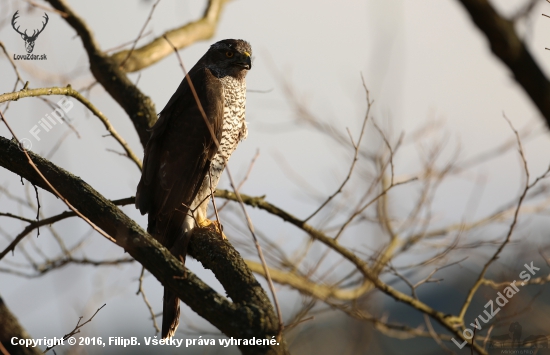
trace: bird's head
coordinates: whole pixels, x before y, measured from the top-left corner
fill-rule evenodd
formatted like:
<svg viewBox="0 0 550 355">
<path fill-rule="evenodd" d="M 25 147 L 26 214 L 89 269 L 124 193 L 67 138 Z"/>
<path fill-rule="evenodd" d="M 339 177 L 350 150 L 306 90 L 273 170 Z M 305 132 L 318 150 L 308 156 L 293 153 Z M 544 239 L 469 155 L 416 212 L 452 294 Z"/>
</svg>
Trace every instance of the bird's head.
<svg viewBox="0 0 550 355">
<path fill-rule="evenodd" d="M 252 51 L 249 43 L 243 40 L 235 39 L 225 39 L 212 45 L 205 56 L 206 66 L 213 71 L 216 76 L 223 77 L 228 75 L 240 79 L 244 79 L 248 70 L 250 70 L 252 65 L 251 60 Z"/>
</svg>

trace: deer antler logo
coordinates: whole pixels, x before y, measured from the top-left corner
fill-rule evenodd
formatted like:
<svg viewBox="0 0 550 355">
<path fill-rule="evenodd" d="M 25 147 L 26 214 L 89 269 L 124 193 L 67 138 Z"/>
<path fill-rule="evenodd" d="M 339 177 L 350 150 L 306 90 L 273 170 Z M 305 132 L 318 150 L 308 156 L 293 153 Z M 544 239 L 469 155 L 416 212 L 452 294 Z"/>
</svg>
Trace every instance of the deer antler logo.
<svg viewBox="0 0 550 355">
<path fill-rule="evenodd" d="M 16 27 L 16 21 L 18 17 L 18 10 L 13 16 L 12 21 L 12 26 L 17 33 L 19 33 L 25 42 L 25 46 L 27 53 L 32 53 L 34 48 L 35 42 L 39 34 L 43 31 L 47 24 L 49 19 L 45 12 L 44 15 L 45 22 L 42 23 L 43 25 L 42 29 L 38 30 L 33 30 L 33 34 L 31 36 L 27 35 L 27 29 L 23 32 L 19 31 L 20 26 Z"/>
</svg>

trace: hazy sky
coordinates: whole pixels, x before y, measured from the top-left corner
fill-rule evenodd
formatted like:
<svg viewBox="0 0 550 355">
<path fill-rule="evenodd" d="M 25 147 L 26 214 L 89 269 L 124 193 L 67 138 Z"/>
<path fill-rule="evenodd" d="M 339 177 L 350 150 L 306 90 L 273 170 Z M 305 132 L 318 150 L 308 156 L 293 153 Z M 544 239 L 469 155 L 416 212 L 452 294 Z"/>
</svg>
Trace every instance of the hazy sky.
<svg viewBox="0 0 550 355">
<path fill-rule="evenodd" d="M 295 117 L 281 84 L 284 80 L 291 83 L 297 99 L 320 119 L 333 124 L 346 134 L 346 128 L 357 134 L 366 108 L 365 95 L 361 81 L 362 74 L 374 100 L 373 116 L 382 128 L 392 133 L 394 143 L 401 132 L 408 133 L 434 119 L 443 122 L 423 143 L 440 140 L 447 141 L 448 157 L 459 146 L 464 158 L 494 146 L 514 136 L 503 116 L 503 112 L 518 129 L 530 124 L 542 134 L 524 145 L 532 176 L 545 170 L 549 162 L 550 138 L 534 106 L 514 81 L 509 71 L 491 54 L 486 41 L 458 2 L 453 0 L 277 1 L 234 0 L 227 4 L 214 38 L 179 51 L 188 70 L 213 42 L 226 38 L 241 38 L 249 41 L 253 49 L 253 67 L 247 78 L 248 89 L 268 92 L 249 92 L 247 100 L 248 138 L 231 158 L 230 167 L 234 175 L 242 177 L 257 149 L 261 152 L 243 192 L 253 195 L 267 195 L 268 200 L 301 217 L 308 215 L 316 206 L 292 179 L 288 171 L 294 170 L 315 189 L 329 195 L 345 177 L 352 154 L 306 126 L 297 127 L 291 123 Z M 146 309 L 136 295 L 139 266 L 96 269 L 75 267 L 54 272 L 35 281 L 0 274 L 0 293 L 33 337 L 62 335 L 83 312 L 93 311 L 102 300 L 108 303 L 110 314 L 128 318 L 124 322 L 106 317 L 93 322 L 88 332 L 114 332 L 122 324 L 138 324 L 144 333 L 151 330 Z M 106 132 L 98 120 L 87 113 L 75 101 L 76 107 L 69 115 L 82 138 L 71 133 L 51 160 L 82 178 L 107 197 L 115 199 L 134 195 L 140 173 L 131 162 L 105 149 L 120 150 L 112 138 L 101 138 Z M 79 89 L 93 82 L 86 70 L 88 62 L 80 40 L 58 15 L 49 12 L 49 23 L 36 42 L 35 53 L 47 53 L 47 61 L 17 62 L 24 78 L 33 78 L 30 87 L 71 85 Z M 471 193 L 473 180 L 481 176 L 487 181 L 477 212 L 483 214 L 517 195 L 521 174 L 517 153 L 513 149 L 502 157 L 449 184 L 436 201 L 443 219 L 459 219 L 463 213 L 464 196 Z M 102 48 L 110 48 L 135 39 L 149 13 L 152 2 L 108 1 L 68 1 L 88 23 Z M 173 55 L 137 74 L 129 75 L 161 110 L 184 77 Z M 161 0 L 146 31 L 152 31 L 140 43 L 199 16 L 204 8 L 204 1 L 177 1 Z M 550 5 L 542 1 L 531 18 L 520 26 L 538 63 L 548 72 L 550 54 L 550 19 L 542 17 L 541 12 L 550 13 Z M 11 53 L 24 53 L 23 42 L 11 27 L 9 22 L 15 10 L 20 10 L 22 25 L 38 23 L 44 11 L 27 12 L 28 6 L 24 1 L 0 0 L 0 39 Z M 104 113 L 141 157 L 142 149 L 132 125 L 123 111 L 98 85 L 91 90 L 90 100 Z M 6 116 L 20 137 L 31 137 L 28 132 L 38 119 L 52 110 L 37 99 L 26 99 L 12 104 Z M 396 170 L 400 175 L 413 172 L 423 144 L 411 144 L 396 158 Z M 63 127 L 43 135 L 41 142 L 33 141 L 33 151 L 45 155 L 68 129 Z M 0 92 L 12 92 L 15 77 L 4 55 L 0 59 Z M 303 242 L 290 227 L 279 225 L 269 233 L 273 239 L 295 245 Z M 89 243 L 98 256 L 105 249 L 110 257 L 120 257 L 120 249 L 109 248 L 108 243 L 95 234 Z M 146 284 L 148 297 L 160 312 L 161 286 L 149 275 Z M 24 191 L 17 177 L 0 168 L 0 183 L 19 193 Z M 59 228 L 80 237 L 88 229 L 83 223 L 74 220 L 61 223 Z M 65 209 L 59 202 L 42 194 L 45 200 L 44 213 L 49 216 Z M 0 218 L 1 228 L 14 234 L 22 229 L 21 224 Z M 13 211 L 14 204 L 0 194 L 0 212 Z M 521 2 L 493 1 L 511 13 Z M 145 226 L 147 221 L 130 206 L 123 210 Z M 253 215 L 256 224 L 263 225 L 273 220 L 254 210 Z M 380 144 L 374 133 L 370 132 L 364 144 Z M 214 278 L 207 273 L 200 272 L 208 283 Z M 6 129 L 0 125 L 0 135 L 10 137 Z M 24 214 L 32 218 L 32 212 L 25 209 Z"/>
</svg>

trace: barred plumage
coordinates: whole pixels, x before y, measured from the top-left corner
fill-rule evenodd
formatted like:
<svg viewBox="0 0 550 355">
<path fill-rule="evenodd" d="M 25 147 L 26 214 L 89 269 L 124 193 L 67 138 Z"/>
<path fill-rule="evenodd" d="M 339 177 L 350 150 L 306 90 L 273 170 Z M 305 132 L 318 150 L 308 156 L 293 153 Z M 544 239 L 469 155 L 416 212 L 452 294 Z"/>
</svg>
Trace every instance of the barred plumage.
<svg viewBox="0 0 550 355">
<path fill-rule="evenodd" d="M 221 140 L 219 141 L 220 149 L 211 161 L 210 172 L 205 178 L 190 208 L 196 212 L 193 216 L 188 215 L 185 221 L 185 231 L 191 231 L 195 226 L 195 220 L 199 221 L 207 219 L 207 210 L 211 188 L 215 190 L 228 160 L 240 141 L 244 140 L 247 136 L 248 132 L 245 120 L 246 88 L 246 83 L 244 79 L 240 79 L 229 76 L 220 79 L 223 89 L 224 107 L 222 133 Z M 210 175 L 213 180 L 210 182 Z"/>
<path fill-rule="evenodd" d="M 185 258 L 187 245 L 196 224 L 203 226 L 213 223 L 206 219 L 206 215 L 210 191 L 215 189 L 227 162 L 239 142 L 247 136 L 245 117 L 246 88 L 245 77 L 251 66 L 251 47 L 246 41 L 230 39 L 216 42 L 190 71 L 188 77 L 192 82 L 209 124 L 207 126 L 186 77 L 159 116 L 146 147 L 142 175 L 136 191 L 136 206 L 142 214 L 148 213 L 148 232 L 176 256 Z M 179 299 L 165 287 L 163 308 L 162 337 L 173 337 L 179 323 Z M 219 150 L 215 143 L 216 139 L 220 144 Z M 208 126 L 213 129 L 215 140 Z"/>
</svg>

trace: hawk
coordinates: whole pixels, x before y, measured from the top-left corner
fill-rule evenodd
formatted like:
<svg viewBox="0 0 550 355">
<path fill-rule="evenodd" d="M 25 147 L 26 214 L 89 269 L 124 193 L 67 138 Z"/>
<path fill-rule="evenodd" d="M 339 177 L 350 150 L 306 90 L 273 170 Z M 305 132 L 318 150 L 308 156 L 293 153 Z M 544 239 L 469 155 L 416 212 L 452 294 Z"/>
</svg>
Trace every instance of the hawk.
<svg viewBox="0 0 550 355">
<path fill-rule="evenodd" d="M 247 137 L 247 128 L 245 120 L 246 85 L 245 76 L 251 68 L 251 45 L 243 40 L 227 39 L 214 43 L 190 71 L 159 115 L 159 119 L 152 128 L 151 136 L 146 146 L 142 174 L 137 188 L 135 205 L 142 214 L 148 213 L 148 232 L 177 257 L 185 257 L 188 242 L 195 227 L 204 227 L 213 223 L 207 219 L 207 209 L 211 193 L 216 187 L 229 158 L 239 143 Z M 179 323 L 179 299 L 165 287 L 163 305 L 162 338 L 173 337 Z"/>
</svg>

